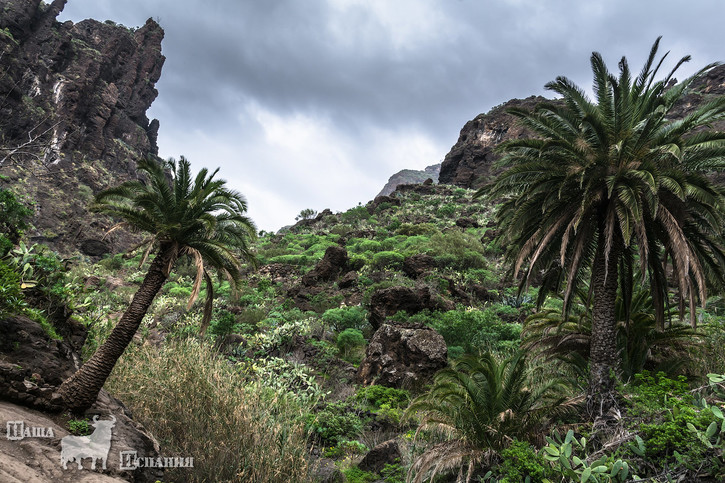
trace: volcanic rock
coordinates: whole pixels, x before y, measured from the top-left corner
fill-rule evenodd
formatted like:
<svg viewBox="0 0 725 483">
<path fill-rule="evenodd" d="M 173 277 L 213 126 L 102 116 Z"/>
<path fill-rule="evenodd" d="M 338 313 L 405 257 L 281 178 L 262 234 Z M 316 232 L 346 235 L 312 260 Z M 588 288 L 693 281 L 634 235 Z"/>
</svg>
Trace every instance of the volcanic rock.
<svg viewBox="0 0 725 483">
<path fill-rule="evenodd" d="M 360 365 L 357 376 L 358 382 L 364 385 L 375 384 L 398 388 L 405 387 L 419 387 L 426 382 L 439 370 L 447 366 L 447 347 L 444 338 L 433 329 L 422 324 L 383 324 L 375 333 L 367 348 L 365 357 Z"/>
<path fill-rule="evenodd" d="M 396 462 L 400 462 L 401 455 L 398 443 L 393 439 L 379 444 L 372 449 L 366 454 L 358 465 L 361 470 L 369 472 L 378 473 L 383 470 L 386 464 L 395 464 Z"/>
<path fill-rule="evenodd" d="M 347 265 L 349 260 L 347 252 L 344 247 L 336 246 L 331 246 L 327 248 L 323 257 L 313 269 L 302 277 L 302 284 L 305 286 L 314 286 L 321 282 L 327 282 L 336 280 L 342 274 L 348 271 Z"/>
<path fill-rule="evenodd" d="M 427 254 L 417 254 L 405 258 L 403 264 L 402 271 L 409 277 L 415 279 L 432 270 L 436 267 L 436 263 L 435 258 Z"/>
</svg>

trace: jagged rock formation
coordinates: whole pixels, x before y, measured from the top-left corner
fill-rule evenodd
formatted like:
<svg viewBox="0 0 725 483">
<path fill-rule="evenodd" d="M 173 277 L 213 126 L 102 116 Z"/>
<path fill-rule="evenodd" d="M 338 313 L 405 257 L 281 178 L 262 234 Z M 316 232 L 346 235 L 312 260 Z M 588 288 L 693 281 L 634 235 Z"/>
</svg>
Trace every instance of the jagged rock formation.
<svg viewBox="0 0 725 483">
<path fill-rule="evenodd" d="M 441 162 L 427 167 L 423 170 L 404 169 L 392 175 L 381 191 L 377 196 L 388 196 L 394 192 L 399 185 L 404 184 L 419 184 L 424 182 L 428 179 L 432 179 L 437 184 L 441 168 Z"/>
<path fill-rule="evenodd" d="M 498 173 L 493 165 L 499 156 L 493 151 L 497 145 L 504 141 L 521 137 L 529 134 L 520 126 L 515 123 L 515 118 L 505 112 L 508 107 L 520 107 L 532 109 L 539 103 L 548 99 L 533 96 L 523 100 L 515 99 L 498 106 L 485 114 L 481 114 L 465 124 L 456 143 L 445 157 L 440 170 L 439 183 L 444 184 L 451 184 L 467 188 L 478 188 Z M 692 85 L 689 92 L 672 112 L 674 120 L 682 118 L 714 97 L 725 95 L 725 66 L 719 66 Z M 725 121 L 714 124 L 713 129 L 725 130 Z M 725 181 L 725 176 L 715 177 L 721 182 Z"/>
<path fill-rule="evenodd" d="M 9 185 L 35 202 L 36 216 L 34 222 L 36 239 L 49 243 L 61 251 L 72 252 L 89 240 L 98 240 L 109 224 L 87 216 L 86 205 L 94 193 L 110 185 L 136 176 L 136 161 L 142 157 L 157 154 L 156 140 L 159 123 L 146 117 L 146 111 L 158 94 L 154 86 L 158 80 L 164 60 L 160 50 L 164 30 L 150 18 L 142 28 L 129 29 L 109 21 L 103 23 L 93 20 L 60 23 L 56 19 L 67 0 L 58 0 L 46 4 L 40 0 L 3 0 L 0 16 L 0 173 L 10 177 Z M 110 240 L 122 245 L 125 241 L 123 235 Z M 85 243 L 94 248 L 93 255 L 97 257 L 99 244 Z"/>
</svg>

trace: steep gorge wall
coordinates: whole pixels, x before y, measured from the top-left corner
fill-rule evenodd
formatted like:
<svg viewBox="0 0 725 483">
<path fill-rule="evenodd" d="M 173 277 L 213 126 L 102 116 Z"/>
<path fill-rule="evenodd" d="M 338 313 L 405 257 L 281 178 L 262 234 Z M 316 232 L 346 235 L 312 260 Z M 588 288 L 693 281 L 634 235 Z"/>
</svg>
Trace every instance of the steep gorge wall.
<svg viewBox="0 0 725 483">
<path fill-rule="evenodd" d="M 60 23 L 56 20 L 67 0 L 56 0 L 49 4 L 36 0 L 1 0 L 0 6 L 0 173 L 11 178 L 6 182 L 35 206 L 34 237 L 66 252 L 83 249 L 94 253 L 129 243 L 128 235 L 120 233 L 108 240 L 99 241 L 110 221 L 89 216 L 86 208 L 94 193 L 106 187 L 136 176 L 136 162 L 141 158 L 158 154 L 156 142 L 159 122 L 147 118 L 146 111 L 157 96 L 156 85 L 165 59 L 161 52 L 162 28 L 150 19 L 139 29 L 130 29 L 108 20 L 104 23 L 93 20 Z"/>
</svg>

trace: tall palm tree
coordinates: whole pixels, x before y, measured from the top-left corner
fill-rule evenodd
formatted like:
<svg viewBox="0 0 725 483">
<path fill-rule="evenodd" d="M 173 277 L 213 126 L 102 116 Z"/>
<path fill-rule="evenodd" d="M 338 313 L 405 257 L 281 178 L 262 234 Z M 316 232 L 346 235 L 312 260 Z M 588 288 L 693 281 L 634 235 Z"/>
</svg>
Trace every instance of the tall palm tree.
<svg viewBox="0 0 725 483">
<path fill-rule="evenodd" d="M 156 252 L 145 277 L 128 308 L 105 342 L 81 368 L 60 386 L 59 393 L 68 408 L 82 410 L 91 406 L 114 366 L 134 336 L 154 298 L 166 281 L 177 260 L 181 257 L 188 257 L 194 261 L 197 271 L 189 307 L 200 293 L 202 279 L 206 281 L 207 295 L 202 323 L 202 333 L 208 324 L 211 314 L 211 302 L 213 298 L 213 283 L 206 267 L 212 267 L 225 276 L 235 286 L 240 281 L 242 260 L 254 261 L 248 244 L 256 235 L 255 225 L 245 214 L 247 207 L 244 197 L 239 193 L 226 187 L 226 181 L 214 179 L 218 169 L 210 174 L 207 169 L 202 169 L 193 179 L 188 161 L 182 157 L 178 163 L 172 160 L 163 165 L 151 159 L 139 161 L 138 168 L 148 178 L 144 181 L 130 181 L 97 194 L 94 209 L 122 219 L 124 224 L 135 230 L 150 233 L 142 263 L 155 247 Z M 170 178 L 167 174 L 166 167 L 171 168 Z"/>
<path fill-rule="evenodd" d="M 618 374 L 624 383 L 631 380 L 635 374 L 645 369 L 655 373 L 662 371 L 673 377 L 687 369 L 693 350 L 701 341 L 699 331 L 684 323 L 672 322 L 662 330 L 657 329 L 652 303 L 651 290 L 638 285 L 633 293 L 630 306 L 626 308 L 621 293 L 617 298 L 615 310 L 617 336 Z M 560 309 L 546 308 L 526 318 L 522 334 L 522 349 L 546 360 L 559 360 L 569 366 L 576 378 L 575 386 L 586 380 L 587 370 L 587 358 L 590 351 L 591 323 L 591 304 L 589 288 L 586 283 L 582 283 L 575 291 L 568 318 L 563 318 Z"/>
<path fill-rule="evenodd" d="M 541 103 L 533 111 L 515 110 L 511 111 L 536 137 L 512 140 L 501 145 L 502 164 L 508 168 L 489 189 L 493 197 L 505 200 L 497 215 L 516 275 L 528 263 L 522 282 L 543 274 L 543 292 L 564 286 L 563 313 L 568 315 L 572 294 L 582 280 L 589 279 L 592 295 L 592 328 L 589 361 L 588 407 L 592 416 L 604 415 L 616 402 L 613 375 L 617 367 L 615 302 L 620 285 L 626 300 L 630 299 L 634 268 L 637 264 L 650 284 L 657 325 L 663 327 L 668 298 L 667 274 L 671 274 L 679 294 L 681 316 L 687 301 L 693 325 L 697 298 L 704 304 L 708 281 L 722 284 L 725 259 L 721 234 L 723 225 L 723 189 L 711 183 L 704 173 L 725 166 L 725 134 L 708 129 L 713 122 L 725 119 L 725 96 L 709 102 L 678 120 L 671 119 L 673 108 L 693 82 L 715 66 L 711 64 L 677 85 L 672 75 L 690 56 L 682 58 L 662 80 L 655 80 L 666 54 L 657 61 L 658 37 L 639 75 L 633 79 L 626 58 L 620 60 L 618 78 L 609 72 L 599 53 L 591 54 L 596 101 L 591 101 L 582 89 L 563 76 L 545 86 L 562 97 L 560 102 Z"/>
</svg>

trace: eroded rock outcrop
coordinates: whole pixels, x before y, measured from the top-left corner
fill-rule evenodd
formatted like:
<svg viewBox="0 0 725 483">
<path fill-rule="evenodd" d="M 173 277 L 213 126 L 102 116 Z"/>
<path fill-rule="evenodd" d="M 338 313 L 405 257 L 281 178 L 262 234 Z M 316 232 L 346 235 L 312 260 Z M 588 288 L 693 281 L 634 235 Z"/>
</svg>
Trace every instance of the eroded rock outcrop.
<svg viewBox="0 0 725 483">
<path fill-rule="evenodd" d="M 34 408 L 53 411 L 62 411 L 62 406 L 53 394 L 62 381 L 74 373 L 81 362 L 77 355 L 85 339 L 86 329 L 82 324 L 70 320 L 64 334 L 64 340 L 55 340 L 49 337 L 39 323 L 23 316 L 0 318 L 0 387 L 0 399 L 17 403 Z"/>
<path fill-rule="evenodd" d="M 364 385 L 375 384 L 398 388 L 418 387 L 426 382 L 439 370 L 447 366 L 447 347 L 444 338 L 433 329 L 422 324 L 383 324 L 375 333 L 367 348 L 365 357 L 359 367 L 357 376 L 358 382 Z"/>
<path fill-rule="evenodd" d="M 348 264 L 349 258 L 345 248 L 338 246 L 331 246 L 327 248 L 323 257 L 312 270 L 302 277 L 302 284 L 308 287 L 317 285 L 322 282 L 329 282 L 337 279 L 342 274 L 348 272 Z"/>
<path fill-rule="evenodd" d="M 47 4 L 39 0 L 3 1 L 0 17 L 0 173 L 7 176 L 9 185 L 34 201 L 35 215 L 32 221 L 36 229 L 28 233 L 33 240 L 48 244 L 64 254 L 88 247 L 88 240 L 106 243 L 105 249 L 115 251 L 132 243 L 132 239 L 122 230 L 103 240 L 103 235 L 111 225 L 110 221 L 88 214 L 87 207 L 94 194 L 104 188 L 136 177 L 136 163 L 140 158 L 157 155 L 158 120 L 148 120 L 146 112 L 157 95 L 155 84 L 159 78 L 164 61 L 160 45 L 165 32 L 151 18 L 141 28 L 127 28 L 109 21 L 58 22 L 56 18 L 67 1 L 57 0 Z M 88 255 L 100 258 L 100 245 L 96 242 Z"/>
<path fill-rule="evenodd" d="M 120 452 L 135 452 L 140 457 L 154 458 L 159 455 L 159 445 L 150 433 L 132 419 L 123 405 L 104 391 L 101 391 L 98 401 L 90 411 L 88 416 L 97 415 L 99 420 L 108 421 L 115 419 L 111 432 L 110 448 L 107 454 L 106 469 L 102 469 L 100 459 L 95 470 L 91 470 L 91 459 L 87 457 L 81 459 L 83 469 L 78 469 L 76 461 L 69 462 L 65 470 L 61 463 L 62 439 L 70 434 L 66 426 L 58 423 L 60 421 L 38 411 L 0 400 L 0 420 L 4 423 L 8 421 L 22 422 L 25 428 L 43 428 L 42 434 L 48 435 L 52 433 L 52 437 L 27 437 L 20 439 L 11 439 L 16 437 L 16 425 L 3 424 L 0 430 L 0 482 L 78 482 L 95 483 L 125 481 L 150 483 L 163 478 L 163 471 L 153 468 L 123 469 Z M 11 431 L 10 438 L 6 432 Z"/>
<path fill-rule="evenodd" d="M 400 462 L 401 454 L 399 446 L 397 441 L 393 439 L 378 444 L 365 455 L 358 465 L 361 470 L 376 473 L 381 472 L 387 464 L 391 465 Z"/>
</svg>

